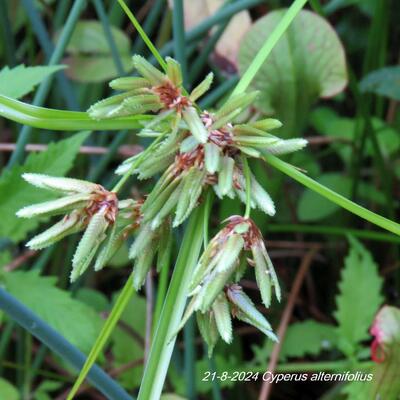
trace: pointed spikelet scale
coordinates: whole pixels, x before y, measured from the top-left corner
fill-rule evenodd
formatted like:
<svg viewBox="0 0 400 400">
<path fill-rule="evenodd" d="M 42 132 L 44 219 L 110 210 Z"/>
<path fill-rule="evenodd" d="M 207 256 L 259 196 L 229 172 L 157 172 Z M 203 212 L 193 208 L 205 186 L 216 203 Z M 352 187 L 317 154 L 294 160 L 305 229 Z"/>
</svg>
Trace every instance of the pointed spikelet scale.
<svg viewBox="0 0 400 400">
<path fill-rule="evenodd" d="M 73 268 L 71 274 L 71 279 L 75 279 L 84 272 L 88 265 L 87 260 L 93 258 L 94 256 L 92 249 L 96 248 L 96 250 L 103 239 L 104 241 L 104 233 L 109 223 L 108 222 L 105 217 L 105 209 L 99 211 L 93 215 L 78 245 L 72 261 Z"/>
<path fill-rule="evenodd" d="M 244 247 L 244 240 L 240 234 L 231 234 L 222 246 L 220 258 L 216 267 L 216 271 L 221 272 L 231 268 L 234 263 L 238 260 L 240 254 Z"/>
<path fill-rule="evenodd" d="M 170 57 L 166 57 L 167 71 L 167 76 L 176 87 L 180 87 L 181 86 L 183 81 L 182 76 L 181 68 L 179 63 L 177 61 Z"/>
<path fill-rule="evenodd" d="M 174 190 L 172 192 L 162 206 L 157 214 L 154 218 L 151 223 L 151 228 L 154 229 L 158 228 L 166 217 L 170 214 L 177 204 L 178 202 L 184 186 L 184 182 L 181 182 L 178 187 Z M 175 223 L 172 225 L 175 226 Z"/>
<path fill-rule="evenodd" d="M 65 217 L 60 221 L 45 231 L 32 238 L 26 245 L 29 248 L 35 250 L 40 250 L 49 246 L 69 235 L 78 232 L 83 229 L 83 225 L 80 222 L 80 218 L 78 212 L 74 212 L 69 215 Z"/>
<path fill-rule="evenodd" d="M 95 261 L 94 270 L 97 271 L 101 270 L 113 256 L 120 247 L 122 245 L 122 241 L 121 232 L 117 232 L 117 224 L 114 224 L 112 228 L 110 233 L 102 246 Z"/>
<path fill-rule="evenodd" d="M 134 259 L 138 257 L 139 256 L 141 251 L 151 243 L 154 238 L 155 234 L 153 230 L 151 229 L 150 224 L 146 224 L 142 225 L 134 241 L 129 250 L 129 257 L 130 259 Z"/>
<path fill-rule="evenodd" d="M 281 300 L 281 290 L 277 276 L 272 262 L 266 250 L 265 246 L 263 242 L 261 242 L 260 246 L 265 260 L 267 264 L 272 283 L 274 287 L 276 297 L 279 303 Z"/>
<path fill-rule="evenodd" d="M 250 146 L 258 148 L 267 148 L 272 145 L 278 143 L 280 139 L 273 137 L 250 136 L 241 135 L 239 136 L 235 136 L 234 135 L 233 140 L 240 145 L 245 146 Z"/>
<path fill-rule="evenodd" d="M 133 90 L 146 88 L 150 88 L 151 84 L 147 79 L 139 77 L 121 77 L 110 81 L 109 85 L 112 89 L 117 90 Z"/>
<path fill-rule="evenodd" d="M 261 154 L 260 151 L 257 150 L 251 147 L 245 146 L 241 146 L 237 145 L 236 147 L 243 153 L 251 157 L 256 158 L 260 158 Z"/>
<path fill-rule="evenodd" d="M 139 73 L 141 75 L 150 82 L 152 86 L 157 86 L 161 85 L 165 83 L 167 79 L 165 75 L 151 64 L 143 57 L 135 54 L 132 58 L 134 67 Z"/>
<path fill-rule="evenodd" d="M 272 331 L 271 326 L 264 316 L 259 312 L 251 300 L 243 291 L 238 285 L 232 285 L 227 291 L 227 296 L 230 302 L 236 307 L 235 314 L 239 319 L 245 322 L 254 326 L 265 334 L 273 340 L 278 341 L 277 337 Z"/>
<path fill-rule="evenodd" d="M 70 282 L 75 282 L 87 269 L 90 265 L 95 256 L 96 253 L 99 247 L 99 243 L 97 243 L 90 251 L 86 257 L 78 264 L 72 270 L 70 274 Z"/>
<path fill-rule="evenodd" d="M 194 290 L 202 281 L 216 263 L 218 259 L 218 254 L 216 255 L 214 254 L 216 250 L 217 246 L 217 241 L 218 237 L 214 237 L 209 243 L 205 249 L 198 262 L 193 272 L 191 281 L 189 287 L 190 292 Z M 209 267 L 211 263 L 211 268 Z"/>
<path fill-rule="evenodd" d="M 136 291 L 140 290 L 145 281 L 147 274 L 151 267 L 152 262 L 154 258 L 156 250 L 155 246 L 151 245 L 151 244 L 140 250 L 141 251 L 137 258 L 136 257 L 133 273 L 133 285 Z"/>
<path fill-rule="evenodd" d="M 296 139 L 281 140 L 268 146 L 266 149 L 267 152 L 276 155 L 286 154 L 294 152 L 302 149 L 307 146 L 308 143 L 306 139 L 298 138 L 294 138 Z"/>
<path fill-rule="evenodd" d="M 220 170 L 218 176 L 218 188 L 222 196 L 225 196 L 233 187 L 233 173 L 235 164 L 234 159 L 228 156 L 224 156 L 221 163 Z"/>
<path fill-rule="evenodd" d="M 143 94 L 127 98 L 117 107 L 107 113 L 107 117 L 111 118 L 116 117 L 126 116 L 139 114 L 144 113 L 151 111 L 155 112 L 155 111 L 159 110 L 162 106 L 157 95 L 149 94 Z"/>
<path fill-rule="evenodd" d="M 188 126 L 189 129 L 193 136 L 201 143 L 206 143 L 208 138 L 208 132 L 198 114 L 195 108 L 190 106 L 183 109 L 183 118 Z"/>
<path fill-rule="evenodd" d="M 276 212 L 274 202 L 270 196 L 257 181 L 253 175 L 251 175 L 251 197 L 254 201 L 258 208 L 267 214 L 267 215 L 274 216 Z"/>
<path fill-rule="evenodd" d="M 193 136 L 188 136 L 188 137 L 184 139 L 181 143 L 180 147 L 180 151 L 181 153 L 185 153 L 189 152 L 193 150 L 199 145 L 199 141 Z"/>
<path fill-rule="evenodd" d="M 163 239 L 159 241 L 158 245 L 157 260 L 157 272 L 160 272 L 163 267 L 169 265 L 171 256 L 173 241 L 173 235 L 172 228 L 170 220 L 167 219 L 161 226 L 159 232 L 159 237 Z"/>
<path fill-rule="evenodd" d="M 260 290 L 262 301 L 267 309 L 271 304 L 271 281 L 269 271 L 261 249 L 256 244 L 251 247 L 253 257 L 255 264 L 255 272 L 257 284 Z"/>
<path fill-rule="evenodd" d="M 210 127 L 210 130 L 214 130 L 219 129 L 224 126 L 234 121 L 236 117 L 242 113 L 242 109 L 238 108 L 223 116 L 216 119 Z M 216 118 L 215 116 L 214 114 L 214 118 Z"/>
<path fill-rule="evenodd" d="M 125 99 L 135 97 L 144 91 L 136 89 L 129 91 L 103 99 L 97 102 L 90 107 L 87 111 L 90 117 L 97 120 L 108 118 L 112 117 L 113 112 L 115 112 Z"/>
<path fill-rule="evenodd" d="M 196 205 L 199 198 L 202 192 L 203 185 L 206 174 L 204 170 L 199 169 L 195 167 L 191 168 L 192 173 L 185 176 L 182 183 L 182 190 L 179 196 L 174 220 L 173 227 L 180 225 L 190 214 L 193 210 Z"/>
<path fill-rule="evenodd" d="M 205 313 L 197 312 L 196 317 L 199 330 L 203 339 L 206 343 L 208 347 L 208 357 L 211 358 L 215 346 L 217 342 L 219 337 L 218 330 L 216 324 L 215 318 L 212 312 Z"/>
<path fill-rule="evenodd" d="M 233 338 L 232 333 L 232 321 L 228 302 L 226 298 L 224 293 L 220 293 L 215 300 L 212 306 L 212 310 L 213 310 L 217 328 L 220 336 L 227 344 L 231 343 Z"/>
<path fill-rule="evenodd" d="M 234 263 L 230 268 L 223 271 L 219 272 L 215 270 L 207 276 L 202 285 L 202 287 L 198 294 L 199 298 L 199 311 L 205 312 L 210 309 L 211 306 L 215 299 L 229 281 L 233 273 L 237 266 L 237 263 Z"/>
<path fill-rule="evenodd" d="M 259 93 L 258 91 L 254 91 L 250 93 L 245 93 L 239 94 L 230 98 L 226 102 L 215 114 L 215 119 L 218 120 L 231 113 L 237 109 L 244 110 L 248 106 L 255 100 Z"/>
<path fill-rule="evenodd" d="M 191 91 L 189 98 L 192 102 L 198 101 L 197 100 L 197 99 L 204 95 L 209 89 L 210 88 L 213 81 L 213 73 L 209 73 L 203 81 Z"/>
<path fill-rule="evenodd" d="M 53 191 L 64 194 L 83 193 L 92 193 L 102 187 L 97 184 L 90 182 L 71 178 L 57 177 L 50 176 L 41 174 L 31 173 L 24 173 L 22 176 L 27 182 L 37 187 Z"/>
<path fill-rule="evenodd" d="M 221 154 L 219 146 L 211 142 L 209 142 L 204 145 L 205 161 L 205 166 L 208 173 L 213 174 L 219 171 L 220 159 Z"/>
<path fill-rule="evenodd" d="M 252 122 L 248 124 L 255 128 L 264 131 L 268 131 L 276 129 L 282 127 L 282 123 L 278 120 L 276 119 L 269 118 L 261 120 L 260 120 L 253 122 Z"/>
<path fill-rule="evenodd" d="M 90 198 L 90 194 L 75 194 L 54 200 L 53 200 L 40 203 L 25 207 L 19 210 L 16 214 L 19 217 L 26 218 L 30 218 L 41 215 L 42 216 L 55 215 L 60 214 L 64 214 L 74 209 L 78 209 L 84 206 Z"/>
<path fill-rule="evenodd" d="M 155 186 L 146 199 L 142 207 L 143 219 L 145 222 L 149 221 L 154 218 L 161 209 L 172 193 L 176 190 L 180 183 L 180 179 L 175 178 L 167 176 L 160 186 Z"/>
</svg>

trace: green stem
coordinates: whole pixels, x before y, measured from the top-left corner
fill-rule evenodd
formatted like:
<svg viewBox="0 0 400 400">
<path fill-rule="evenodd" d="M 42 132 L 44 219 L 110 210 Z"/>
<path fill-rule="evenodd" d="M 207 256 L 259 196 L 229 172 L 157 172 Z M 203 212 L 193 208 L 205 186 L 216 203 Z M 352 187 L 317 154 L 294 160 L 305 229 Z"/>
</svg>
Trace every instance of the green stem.
<svg viewBox="0 0 400 400">
<path fill-rule="evenodd" d="M 172 277 L 161 315 L 154 338 L 149 357 L 144 373 L 138 397 L 139 400 L 159 399 L 162 391 L 169 364 L 176 338 L 174 334 L 181 320 L 186 302 L 187 293 L 189 282 L 200 252 L 202 241 L 202 209 L 197 209 L 192 215 L 188 224 Z"/>
<path fill-rule="evenodd" d="M 93 346 L 69 394 L 68 395 L 67 400 L 72 400 L 91 369 L 110 336 L 134 292 L 133 281 L 133 274 L 131 274 L 120 294 L 113 308 Z"/>
<path fill-rule="evenodd" d="M 124 1 L 125 0 L 118 0 L 118 2 L 140 35 L 148 47 L 151 52 L 158 62 L 163 69 L 165 72 L 167 68 L 165 61 L 164 60 L 143 29 L 137 20 Z"/>
<path fill-rule="evenodd" d="M 400 243 L 400 237 L 390 234 L 386 233 L 367 230 L 352 229 L 347 227 L 341 227 L 317 225 L 291 224 L 268 224 L 268 231 L 273 232 L 297 232 L 314 234 L 321 235 L 334 235 L 343 236 L 350 235 L 361 238 L 370 240 L 390 242 L 396 243 Z"/>
<path fill-rule="evenodd" d="M 252 62 L 240 80 L 231 96 L 239 94 L 245 91 L 267 58 L 278 41 L 285 32 L 293 20 L 303 7 L 308 0 L 295 0 L 285 14 L 271 34 L 265 42 L 263 46 L 257 54 Z"/>
<path fill-rule="evenodd" d="M 187 75 L 186 51 L 185 40 L 184 15 L 184 9 L 183 0 L 173 0 L 173 12 L 172 16 L 173 20 L 173 35 L 174 51 L 175 59 L 180 63 L 184 85 L 186 85 L 188 76 Z"/>
<path fill-rule="evenodd" d="M 251 180 L 250 171 L 247 158 L 245 155 L 242 155 L 243 172 L 244 172 L 246 187 L 246 205 L 244 218 L 248 218 L 250 217 L 251 209 Z"/>
<path fill-rule="evenodd" d="M 97 131 L 142 128 L 143 126 L 142 122 L 151 120 L 154 116 L 142 115 L 137 115 L 130 117 L 100 120 L 94 120 L 85 112 L 68 111 L 51 109 L 35 106 L 0 95 L 0 116 L 4 117 L 16 122 L 36 128 L 42 129 L 64 131 L 94 130 Z"/>
<path fill-rule="evenodd" d="M 94 5 L 97 14 L 101 22 L 104 31 L 105 37 L 108 43 L 114 63 L 119 75 L 124 75 L 125 73 L 124 69 L 114 37 L 112 33 L 110 25 L 107 14 L 104 8 L 103 0 L 93 0 Z"/>
<path fill-rule="evenodd" d="M 270 154 L 264 152 L 264 157 L 265 161 L 277 169 L 296 180 L 307 187 L 341 207 L 366 220 L 397 235 L 400 235 L 400 225 L 388 219 L 370 211 L 362 207 L 341 195 L 322 185 L 302 173 L 291 165 Z"/>
</svg>

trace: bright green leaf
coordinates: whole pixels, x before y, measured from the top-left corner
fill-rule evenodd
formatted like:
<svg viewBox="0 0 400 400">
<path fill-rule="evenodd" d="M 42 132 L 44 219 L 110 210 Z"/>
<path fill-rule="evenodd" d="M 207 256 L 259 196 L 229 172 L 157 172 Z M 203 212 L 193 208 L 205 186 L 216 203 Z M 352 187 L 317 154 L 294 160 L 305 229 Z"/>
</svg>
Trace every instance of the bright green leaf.
<svg viewBox="0 0 400 400">
<path fill-rule="evenodd" d="M 273 115 L 283 122 L 282 132 L 287 136 L 299 135 L 305 125 L 311 105 L 320 97 L 331 97 L 343 90 L 347 82 L 345 56 L 342 45 L 337 35 L 327 21 L 310 11 L 302 10 L 296 17 L 257 74 L 252 84 L 253 89 L 257 89 L 261 91 L 257 105 L 264 113 Z M 246 70 L 263 44 L 282 18 L 286 10 L 278 10 L 269 13 L 257 21 L 243 39 L 241 43 L 239 55 L 239 64 L 241 75 Z"/>
<path fill-rule="evenodd" d="M 382 286 L 382 279 L 378 273 L 378 268 L 368 250 L 359 242 L 354 238 L 350 237 L 350 251 L 345 260 L 345 265 L 341 275 L 341 280 L 339 286 L 340 291 L 336 298 L 337 308 L 335 313 L 335 317 L 338 322 L 337 332 L 339 337 L 338 346 L 346 355 L 350 355 L 354 354 L 360 341 L 365 340 L 369 338 L 368 329 L 372 322 L 374 316 L 383 299 L 380 293 Z"/>
<path fill-rule="evenodd" d="M 64 65 L 45 66 L 26 67 L 22 64 L 11 69 L 6 65 L 0 72 L 0 94 L 16 99 L 20 98 L 32 91 L 36 85 L 40 83 L 50 75 L 64 68 Z"/>
<path fill-rule="evenodd" d="M 18 390 L 10 383 L 6 380 L 2 378 L 0 378 L 0 397 L 1 399 L 14 400 L 19 400 L 20 396 Z"/>
<path fill-rule="evenodd" d="M 30 231 L 36 228 L 39 224 L 39 219 L 25 219 L 17 218 L 15 214 L 22 207 L 30 204 L 37 203 L 51 199 L 52 195 L 47 191 L 38 189 L 30 185 L 22 179 L 21 175 L 26 172 L 32 172 L 52 175 L 57 176 L 63 176 L 70 170 L 81 145 L 88 136 L 89 132 L 83 132 L 56 143 L 51 143 L 46 151 L 37 154 L 31 153 L 23 166 L 18 165 L 9 170 L 4 171 L 0 179 L 0 213 L 2 216 L 2 222 L 0 225 L 0 236 L 7 237 L 16 242 L 24 239 Z"/>
<path fill-rule="evenodd" d="M 85 304 L 72 298 L 69 292 L 60 289 L 56 287 L 56 277 L 47 277 L 39 276 L 38 271 L 17 271 L 8 273 L 4 275 L 5 285 L 8 292 L 33 311 L 74 345 L 86 353 L 90 350 L 100 330 L 102 323 L 100 316 L 91 308 Z"/>
</svg>

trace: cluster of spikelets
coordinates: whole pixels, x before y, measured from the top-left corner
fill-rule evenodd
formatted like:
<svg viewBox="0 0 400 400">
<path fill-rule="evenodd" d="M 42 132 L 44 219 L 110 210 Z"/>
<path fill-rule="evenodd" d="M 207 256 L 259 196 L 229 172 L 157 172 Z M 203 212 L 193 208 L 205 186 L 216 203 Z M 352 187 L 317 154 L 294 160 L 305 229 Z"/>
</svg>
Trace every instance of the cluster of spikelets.
<svg viewBox="0 0 400 400">
<path fill-rule="evenodd" d="M 24 179 L 35 186 L 55 192 L 61 196 L 57 199 L 23 208 L 18 213 L 19 217 L 28 217 L 65 214 L 60 221 L 28 242 L 27 246 L 33 249 L 42 249 L 72 233 L 84 231 L 72 261 L 71 281 L 76 280 L 93 262 L 95 270 L 103 268 L 129 236 L 136 236 L 128 253 L 134 263 L 133 285 L 139 290 L 157 255 L 157 269 L 164 264 L 169 255 L 172 239 L 172 228 L 181 225 L 201 201 L 205 189 L 211 187 L 219 197 L 239 198 L 245 204 L 249 193 L 250 207 L 259 209 L 269 215 L 275 215 L 274 202 L 250 172 L 246 175 L 244 157 L 260 158 L 266 152 L 278 155 L 295 151 L 304 147 L 307 142 L 303 139 L 282 140 L 269 132 L 282 125 L 275 118 L 234 124 L 257 97 L 257 92 L 242 94 L 229 98 L 222 107 L 214 112 L 200 110 L 194 102 L 209 89 L 212 82 L 212 73 L 188 95 L 182 87 L 182 77 L 179 64 L 171 58 L 166 58 L 167 72 L 162 73 L 140 56 L 133 56 L 133 63 L 140 76 L 115 79 L 109 85 L 122 93 L 97 102 L 87 112 L 94 119 L 114 118 L 153 112 L 153 120 L 144 123 L 139 135 L 154 138 L 154 143 L 141 153 L 124 161 L 115 173 L 126 176 L 135 174 L 141 180 L 161 175 L 152 191 L 142 200 L 118 199 L 117 194 L 97 184 L 70 178 L 59 178 L 36 174 L 24 174 Z M 256 279 L 264 305 L 269 308 L 273 288 L 279 301 L 280 297 L 279 284 L 260 231 L 250 218 L 232 216 L 225 227 L 210 241 L 199 261 L 192 278 L 189 297 L 191 297 L 181 325 L 196 311 L 199 328 L 211 352 L 219 336 L 228 343 L 232 340 L 232 316 L 255 326 L 276 341 L 270 325 L 238 284 L 248 264 L 254 267 Z"/>
</svg>

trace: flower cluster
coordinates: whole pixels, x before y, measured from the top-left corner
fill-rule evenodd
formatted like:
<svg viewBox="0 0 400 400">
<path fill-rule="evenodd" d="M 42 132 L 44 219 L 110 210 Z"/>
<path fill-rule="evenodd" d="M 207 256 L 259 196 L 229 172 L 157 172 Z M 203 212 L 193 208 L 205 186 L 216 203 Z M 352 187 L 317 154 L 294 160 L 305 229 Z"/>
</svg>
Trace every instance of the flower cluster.
<svg viewBox="0 0 400 400">
<path fill-rule="evenodd" d="M 35 174 L 25 174 L 24 178 L 31 184 L 58 193 L 60 198 L 24 208 L 17 213 L 19 217 L 65 214 L 61 221 L 29 241 L 27 245 L 34 249 L 44 248 L 72 233 L 84 231 L 72 261 L 71 281 L 80 276 L 94 260 L 94 270 L 102 269 L 125 241 L 132 236 L 136 236 L 128 254 L 134 262 L 133 286 L 139 291 L 157 254 L 157 269 L 164 264 L 171 250 L 172 229 L 182 224 L 201 201 L 204 189 L 212 188 L 218 197 L 236 197 L 246 204 L 246 209 L 257 208 L 271 216 L 275 214 L 275 207 L 271 198 L 249 170 L 246 158 L 260 158 L 266 153 L 278 155 L 299 150 L 307 144 L 304 139 L 282 139 L 269 132 L 281 126 L 279 121 L 271 118 L 243 123 L 243 115 L 259 93 L 253 92 L 231 96 L 218 110 L 200 110 L 194 102 L 209 89 L 213 78 L 211 73 L 188 95 L 183 87 L 180 65 L 171 58 L 166 58 L 166 73 L 161 72 L 140 56 L 133 56 L 133 64 L 140 76 L 119 78 L 109 83 L 112 88 L 122 92 L 93 104 L 87 112 L 93 119 L 102 119 L 150 113 L 152 118 L 143 123 L 143 128 L 137 135 L 154 138 L 154 142 L 143 152 L 124 161 L 116 171 L 124 182 L 129 175 L 135 174 L 140 180 L 160 176 L 152 191 L 140 200 L 118 200 L 117 194 L 97 184 L 68 178 L 58 178 Z M 219 336 L 228 343 L 232 340 L 232 316 L 255 326 L 272 339 L 276 340 L 269 323 L 238 284 L 247 266 L 253 267 L 263 303 L 269 308 L 273 290 L 279 301 L 281 294 L 276 274 L 266 250 L 261 233 L 246 212 L 246 217 L 233 216 L 227 220 L 227 224 L 209 243 L 199 261 L 192 278 L 189 297 L 191 298 L 181 324 L 196 312 L 199 328 L 211 352 Z"/>
<path fill-rule="evenodd" d="M 227 225 L 209 242 L 194 271 L 189 288 L 191 300 L 188 305 L 180 327 L 180 329 L 195 311 L 202 331 L 209 332 L 205 338 L 211 352 L 219 336 L 226 342 L 230 343 L 232 339 L 232 324 L 231 317 L 235 317 L 256 327 L 272 339 L 277 340 L 270 325 L 263 315 L 258 311 L 250 299 L 243 291 L 238 283 L 245 272 L 248 265 L 254 267 L 257 284 L 261 294 L 262 301 L 266 307 L 270 307 L 273 288 L 279 302 L 282 294 L 274 268 L 266 250 L 261 233 L 254 222 L 249 218 L 238 216 L 232 216 L 227 221 Z"/>
</svg>

